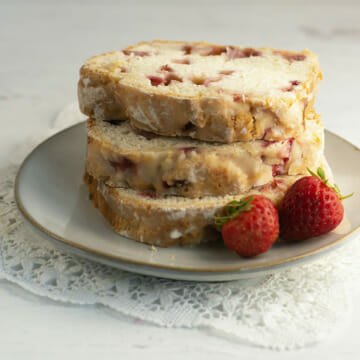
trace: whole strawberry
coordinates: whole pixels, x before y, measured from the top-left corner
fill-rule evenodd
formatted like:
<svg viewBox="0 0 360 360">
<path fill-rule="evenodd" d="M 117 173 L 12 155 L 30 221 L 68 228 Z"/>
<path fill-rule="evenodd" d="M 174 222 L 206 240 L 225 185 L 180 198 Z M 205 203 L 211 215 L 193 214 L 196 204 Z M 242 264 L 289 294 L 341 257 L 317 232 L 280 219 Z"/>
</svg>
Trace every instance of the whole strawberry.
<svg viewBox="0 0 360 360">
<path fill-rule="evenodd" d="M 268 250 L 278 237 L 279 233 L 279 219 L 277 210 L 271 201 L 266 197 L 258 195 L 254 195 L 243 199 L 239 201 L 234 201 L 228 204 L 225 209 L 226 217 L 215 217 L 215 223 L 218 227 L 222 227 L 222 235 L 225 245 L 231 250 L 242 256 L 247 257 L 255 256 Z"/>
<path fill-rule="evenodd" d="M 308 169 L 311 175 L 302 178 L 293 184 L 288 190 L 283 199 L 279 212 L 281 238 L 287 240 L 298 241 L 321 235 L 329 232 L 336 228 L 342 220 L 344 215 L 344 209 L 341 200 L 351 196 L 342 197 L 337 186 L 330 187 L 325 177 L 324 171 L 319 167 L 316 174 Z"/>
</svg>

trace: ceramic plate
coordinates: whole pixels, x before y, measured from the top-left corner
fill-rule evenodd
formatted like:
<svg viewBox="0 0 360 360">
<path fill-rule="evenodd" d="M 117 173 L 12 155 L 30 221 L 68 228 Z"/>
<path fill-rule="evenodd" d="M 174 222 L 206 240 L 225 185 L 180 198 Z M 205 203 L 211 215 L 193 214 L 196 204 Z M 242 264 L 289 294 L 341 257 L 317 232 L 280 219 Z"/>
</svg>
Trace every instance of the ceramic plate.
<svg viewBox="0 0 360 360">
<path fill-rule="evenodd" d="M 346 240 L 353 238 L 360 225 L 360 150 L 334 134 L 326 132 L 326 154 L 338 184 L 345 195 L 355 191 L 354 196 L 344 202 L 346 214 L 346 218 L 335 232 L 303 242 L 291 244 L 276 244 L 267 252 L 254 258 L 246 259 L 237 256 L 228 250 L 221 244 L 207 244 L 189 247 L 158 248 L 152 252 L 150 246 L 138 243 L 115 233 L 106 221 L 88 200 L 88 193 L 82 182 L 86 144 L 85 122 L 65 130 L 48 139 L 40 145 L 27 157 L 19 171 L 15 187 L 16 202 L 25 219 L 45 238 L 81 256 L 122 269 L 143 274 L 168 278 L 198 281 L 221 281 L 247 278 L 313 259 L 318 256 L 336 248 Z"/>
</svg>

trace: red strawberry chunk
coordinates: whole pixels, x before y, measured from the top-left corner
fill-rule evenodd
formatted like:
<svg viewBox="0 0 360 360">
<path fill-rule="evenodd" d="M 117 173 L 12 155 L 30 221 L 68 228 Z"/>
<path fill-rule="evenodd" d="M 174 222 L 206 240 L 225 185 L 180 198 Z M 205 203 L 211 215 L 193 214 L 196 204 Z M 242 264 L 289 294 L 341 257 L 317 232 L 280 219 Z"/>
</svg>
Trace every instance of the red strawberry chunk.
<svg viewBox="0 0 360 360">
<path fill-rule="evenodd" d="M 185 152 L 183 153 L 187 154 L 191 152 L 199 150 L 198 149 L 198 148 L 194 146 L 190 147 L 183 147 L 179 148 L 179 150 Z"/>
<path fill-rule="evenodd" d="M 295 80 L 291 81 L 290 80 L 290 85 L 291 86 L 282 88 L 282 91 L 287 92 L 293 91 L 295 87 L 301 84 L 301 81 Z"/>
<path fill-rule="evenodd" d="M 285 168 L 283 164 L 276 164 L 278 165 L 273 165 L 272 168 L 272 176 L 274 177 L 279 175 L 283 175 L 287 173 L 286 172 Z"/>
<path fill-rule="evenodd" d="M 193 47 L 189 45 L 185 45 L 182 47 L 182 51 L 184 51 L 184 54 L 187 55 L 191 54 Z"/>
<path fill-rule="evenodd" d="M 172 72 L 175 70 L 173 69 L 167 64 L 164 64 L 166 65 L 163 65 L 160 67 L 160 71 Z"/>
<path fill-rule="evenodd" d="M 301 61 L 305 60 L 306 56 L 302 54 L 298 54 L 293 56 L 292 55 L 291 60 L 296 61 Z"/>
<path fill-rule="evenodd" d="M 204 80 L 203 84 L 206 88 L 207 87 L 213 82 L 217 82 L 221 80 L 223 78 L 221 77 L 215 77 L 213 78 L 208 78 Z"/>
<path fill-rule="evenodd" d="M 137 165 L 132 161 L 124 157 L 122 157 L 115 161 L 109 161 L 112 167 L 117 171 L 124 172 L 122 171 L 130 170 L 134 172 L 138 171 L 137 170 Z"/>
<path fill-rule="evenodd" d="M 161 198 L 161 196 L 153 191 L 147 190 L 143 190 L 145 191 L 139 191 L 138 194 L 139 195 L 143 197 L 145 197 L 153 199 L 157 199 Z"/>
<path fill-rule="evenodd" d="M 291 152 L 293 143 L 295 139 L 293 138 L 288 138 L 290 139 L 284 140 L 282 141 L 284 145 L 277 154 L 279 158 L 285 159 L 289 159 Z"/>
<path fill-rule="evenodd" d="M 245 94 L 241 94 L 235 93 L 237 94 L 233 94 L 233 101 L 236 102 L 243 102 L 245 101 L 247 96 Z"/>
<path fill-rule="evenodd" d="M 252 48 L 247 48 L 241 49 L 230 46 L 230 47 L 227 48 L 227 56 L 229 60 L 240 58 L 246 58 L 254 56 L 259 56 L 263 55 L 258 51 Z"/>
<path fill-rule="evenodd" d="M 282 56 L 287 60 L 290 62 L 297 61 L 303 61 L 306 59 L 306 55 L 299 53 L 294 52 L 286 50 L 276 50 L 274 53 Z"/>
<path fill-rule="evenodd" d="M 190 60 L 188 59 L 172 59 L 171 61 L 172 63 L 181 64 L 189 65 L 190 64 Z"/>
<path fill-rule="evenodd" d="M 263 192 L 265 192 L 273 190 L 277 188 L 282 184 L 283 184 L 283 180 L 278 179 L 274 179 L 272 182 L 261 186 L 257 187 L 258 191 Z"/>
<path fill-rule="evenodd" d="M 266 148 L 271 145 L 280 141 L 281 140 L 276 140 L 270 141 L 264 140 L 263 142 L 262 140 L 261 146 L 265 148 Z"/>
<path fill-rule="evenodd" d="M 212 46 L 214 47 L 210 47 L 210 49 L 203 55 L 206 56 L 216 56 L 221 55 L 221 54 L 226 52 L 227 50 L 227 48 L 222 46 Z"/>
<path fill-rule="evenodd" d="M 164 83 L 164 79 L 160 77 L 156 76 L 147 76 L 147 77 L 150 81 L 152 86 L 158 86 Z"/>
<path fill-rule="evenodd" d="M 127 50 L 123 50 L 123 52 L 125 55 L 129 55 L 133 54 L 133 55 L 142 57 L 146 56 L 150 56 L 150 53 L 145 51 L 141 51 Z"/>
<path fill-rule="evenodd" d="M 173 81 L 183 82 L 183 79 L 177 75 L 172 73 L 168 73 L 165 78 L 164 85 L 167 86 Z"/>
<path fill-rule="evenodd" d="M 244 55 L 241 49 L 236 48 L 232 47 L 228 47 L 227 54 L 226 54 L 228 59 L 230 60 L 238 58 L 243 58 L 244 56 Z"/>
</svg>

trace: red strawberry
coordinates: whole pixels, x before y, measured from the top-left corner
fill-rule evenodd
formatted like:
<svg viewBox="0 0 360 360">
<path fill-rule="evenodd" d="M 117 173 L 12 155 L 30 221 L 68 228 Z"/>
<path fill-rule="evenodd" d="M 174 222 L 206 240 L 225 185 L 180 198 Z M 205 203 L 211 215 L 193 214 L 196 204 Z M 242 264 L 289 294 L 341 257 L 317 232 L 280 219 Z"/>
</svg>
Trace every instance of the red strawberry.
<svg viewBox="0 0 360 360">
<path fill-rule="evenodd" d="M 324 171 L 319 167 L 316 174 L 308 169 L 312 176 L 307 176 L 302 178 L 293 184 L 288 190 L 283 199 L 279 212 L 280 222 L 281 238 L 288 240 L 298 241 L 321 235 L 329 232 L 337 227 L 343 219 L 344 209 L 341 200 L 351 196 L 342 197 L 337 186 L 330 187 L 325 177 Z"/>
<path fill-rule="evenodd" d="M 231 202 L 225 207 L 226 216 L 222 217 L 215 217 L 215 224 L 222 228 L 222 235 L 225 245 L 231 250 L 242 256 L 247 257 L 258 255 L 268 250 L 278 237 L 279 233 L 279 222 L 278 213 L 272 202 L 266 197 L 259 195 L 245 197 L 240 202 L 236 201 Z"/>
</svg>

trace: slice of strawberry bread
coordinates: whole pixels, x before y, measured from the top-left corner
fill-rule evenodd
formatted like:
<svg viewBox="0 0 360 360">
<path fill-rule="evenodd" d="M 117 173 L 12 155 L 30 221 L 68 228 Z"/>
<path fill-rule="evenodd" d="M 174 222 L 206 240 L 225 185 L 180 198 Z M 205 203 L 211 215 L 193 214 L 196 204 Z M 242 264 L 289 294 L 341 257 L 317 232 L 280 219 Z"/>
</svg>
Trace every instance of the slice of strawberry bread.
<svg viewBox="0 0 360 360">
<path fill-rule="evenodd" d="M 254 187 L 265 185 L 282 175 L 299 175 L 307 173 L 307 167 L 316 168 L 321 164 L 323 155 L 323 127 L 317 115 L 313 113 L 306 121 L 306 131 L 297 137 L 274 141 L 258 140 L 228 144 L 218 143 L 208 143 L 186 138 L 163 137 L 135 129 L 126 121 L 105 121 L 89 119 L 87 127 L 88 142 L 86 164 L 86 171 L 96 179 L 102 179 L 107 184 L 114 187 L 124 186 L 137 190 L 151 190 L 160 195 L 174 195 L 195 198 L 207 196 L 233 195 L 248 191 Z"/>
<path fill-rule="evenodd" d="M 92 57 L 81 67 L 78 88 L 79 101 L 82 112 L 91 117 L 102 120 L 116 120 L 128 118 L 135 127 L 158 134 L 172 136 L 183 135 L 202 140 L 222 142 L 226 143 L 262 139 L 270 141 L 295 137 L 304 130 L 304 120 L 308 111 L 312 109 L 319 81 L 322 77 L 318 62 L 317 56 L 307 50 L 300 52 L 267 48 L 248 48 L 201 43 L 165 41 L 144 42 L 126 49 Z"/>
</svg>

